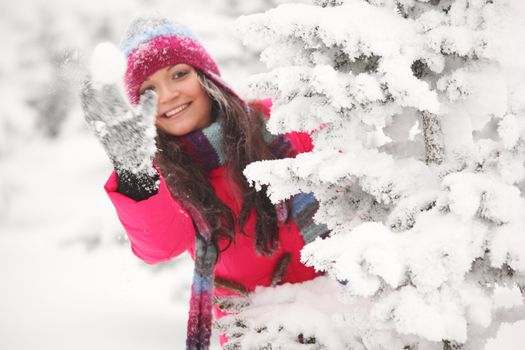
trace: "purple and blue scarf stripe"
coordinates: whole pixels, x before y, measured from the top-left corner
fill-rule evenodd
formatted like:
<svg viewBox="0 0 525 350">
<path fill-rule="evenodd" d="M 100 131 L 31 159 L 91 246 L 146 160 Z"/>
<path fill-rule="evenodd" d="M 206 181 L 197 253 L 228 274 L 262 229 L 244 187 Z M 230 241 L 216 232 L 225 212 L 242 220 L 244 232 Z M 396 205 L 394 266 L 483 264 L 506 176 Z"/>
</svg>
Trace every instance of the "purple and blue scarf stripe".
<svg viewBox="0 0 525 350">
<path fill-rule="evenodd" d="M 195 157 L 198 162 L 202 165 L 204 169 L 208 172 L 224 164 L 224 159 L 220 157 L 221 151 L 220 140 L 214 140 L 208 137 L 209 131 L 205 132 L 202 129 L 191 133 L 182 138 L 182 143 L 185 150 Z M 219 123 L 214 123 L 211 125 L 218 124 Z M 212 126 L 208 127 L 212 129 Z"/>
<path fill-rule="evenodd" d="M 299 228 L 305 243 L 310 243 L 316 238 L 325 234 L 329 231 L 325 224 L 318 224 L 314 222 L 313 217 L 319 208 L 319 204 L 312 192 L 308 193 L 299 193 L 292 197 L 292 216 L 294 220 Z"/>
<path fill-rule="evenodd" d="M 214 281 L 214 272 L 217 253 L 216 248 L 211 242 L 211 232 L 205 220 L 197 210 L 189 208 L 196 229 L 194 274 L 191 294 L 187 336 L 187 350 L 208 350 L 210 341 L 212 320 L 212 300 Z M 217 121 L 206 128 L 186 135 L 180 138 L 185 151 L 196 158 L 203 166 L 207 172 L 225 164 L 227 160 L 221 144 L 222 130 L 221 124 Z M 292 209 L 291 213 L 306 243 L 313 241 L 316 237 L 325 235 L 329 232 L 326 226 L 317 224 L 313 220 L 313 216 L 318 209 L 319 205 L 312 193 L 301 193 L 294 196 L 291 201 Z M 279 159 L 289 157 L 295 157 L 297 153 L 290 141 L 283 135 L 271 135 L 264 126 L 265 133 L 264 138 L 269 145 L 275 157 Z M 277 216 L 281 223 L 285 222 L 289 216 L 285 203 L 282 202 L 276 205 Z"/>
</svg>

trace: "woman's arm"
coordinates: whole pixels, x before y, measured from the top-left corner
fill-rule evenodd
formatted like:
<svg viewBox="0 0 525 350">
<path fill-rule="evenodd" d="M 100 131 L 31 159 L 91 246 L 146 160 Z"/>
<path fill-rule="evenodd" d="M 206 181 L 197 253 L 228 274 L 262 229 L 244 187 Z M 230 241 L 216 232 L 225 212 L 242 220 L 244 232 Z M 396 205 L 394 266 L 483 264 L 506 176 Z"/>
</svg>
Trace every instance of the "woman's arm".
<svg viewBox="0 0 525 350">
<path fill-rule="evenodd" d="M 105 185 L 104 188 L 115 208 L 118 216 L 130 240 L 133 253 L 148 264 L 153 264 L 168 260 L 193 247 L 195 231 L 191 217 L 171 195 L 161 175 L 159 175 L 160 184 L 157 192 L 145 199 L 137 201 L 119 192 L 119 185 L 117 174 L 113 171 Z"/>
</svg>

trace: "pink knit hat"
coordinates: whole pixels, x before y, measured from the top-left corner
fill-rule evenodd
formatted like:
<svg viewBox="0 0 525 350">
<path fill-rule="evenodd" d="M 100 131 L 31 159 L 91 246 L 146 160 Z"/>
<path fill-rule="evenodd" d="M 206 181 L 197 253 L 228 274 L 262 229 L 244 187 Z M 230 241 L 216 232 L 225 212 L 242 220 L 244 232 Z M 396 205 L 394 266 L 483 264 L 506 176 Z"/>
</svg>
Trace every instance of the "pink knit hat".
<svg viewBox="0 0 525 350">
<path fill-rule="evenodd" d="M 215 61 L 204 48 L 193 33 L 181 24 L 172 22 L 166 18 L 154 16 L 137 17 L 130 23 L 120 46 L 127 59 L 127 67 L 124 80 L 129 100 L 133 104 L 139 104 L 139 88 L 143 81 L 158 70 L 168 66 L 182 63 L 190 65 L 200 70 L 213 81 L 224 88 L 243 102 L 241 98 L 221 79 L 219 69 Z"/>
</svg>

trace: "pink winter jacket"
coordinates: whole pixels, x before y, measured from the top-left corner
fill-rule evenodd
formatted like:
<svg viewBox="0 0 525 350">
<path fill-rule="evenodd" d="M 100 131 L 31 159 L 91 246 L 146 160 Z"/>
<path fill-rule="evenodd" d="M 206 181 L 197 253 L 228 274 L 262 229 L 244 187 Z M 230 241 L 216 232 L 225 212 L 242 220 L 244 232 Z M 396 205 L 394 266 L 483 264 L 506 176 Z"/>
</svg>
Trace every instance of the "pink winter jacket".
<svg viewBox="0 0 525 350">
<path fill-rule="evenodd" d="M 128 235 L 133 253 L 148 264 L 154 264 L 168 260 L 186 251 L 194 258 L 194 242 L 195 230 L 190 216 L 171 195 L 162 176 L 160 176 L 160 186 L 157 194 L 138 202 L 117 192 L 117 174 L 113 172 L 104 187 L 116 209 L 118 216 Z M 261 256 L 256 253 L 254 240 L 255 226 L 255 211 L 251 212 L 245 227 L 246 236 L 236 231 L 235 242 L 227 250 L 221 253 L 216 268 L 216 276 L 242 285 L 249 290 L 254 290 L 256 286 L 269 286 L 274 269 L 280 257 L 285 253 L 291 253 L 291 260 L 288 268 L 282 279 L 283 283 L 287 282 L 294 283 L 312 279 L 318 275 L 313 269 L 305 266 L 300 262 L 300 251 L 304 245 L 304 241 L 294 221 L 279 226 L 280 248 L 271 256 Z M 237 185 L 227 177 L 225 165 L 213 170 L 209 173 L 209 180 L 215 190 L 217 197 L 230 207 L 236 215 L 240 214 L 242 203 L 242 195 Z M 311 151 L 312 145 L 309 135 L 305 133 L 290 133 L 285 135 L 300 153 Z M 258 104 L 269 116 L 270 100 L 263 100 Z M 215 295 L 230 295 L 229 291 L 214 289 Z"/>
</svg>

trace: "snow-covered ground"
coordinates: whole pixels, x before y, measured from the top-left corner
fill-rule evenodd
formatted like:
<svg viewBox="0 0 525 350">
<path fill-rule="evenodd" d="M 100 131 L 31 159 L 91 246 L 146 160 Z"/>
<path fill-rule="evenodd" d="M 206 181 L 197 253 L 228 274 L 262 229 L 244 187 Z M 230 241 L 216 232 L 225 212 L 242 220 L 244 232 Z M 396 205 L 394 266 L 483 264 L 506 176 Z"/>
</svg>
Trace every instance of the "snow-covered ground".
<svg viewBox="0 0 525 350">
<path fill-rule="evenodd" d="M 185 296 L 173 293 L 178 278 L 184 281 L 188 274 L 169 269 L 153 274 L 150 269 L 139 265 L 127 251 L 113 247 L 105 247 L 90 251 L 83 246 L 34 230 L 33 232 L 3 233 L 0 239 L 0 249 L 2 269 L 2 297 L 0 303 L 0 348 L 13 350 L 48 349 L 182 349 L 185 337 Z"/>
<path fill-rule="evenodd" d="M 36 349 L 183 349 L 185 339 L 185 327 L 192 263 L 188 257 L 179 258 L 169 263 L 153 266 L 143 263 L 131 253 L 119 223 L 102 187 L 110 169 L 104 154 L 96 140 L 86 133 L 78 119 L 75 123 L 78 129 L 68 130 L 64 137 L 54 142 L 37 140 L 11 154 L 3 170 L 12 200 L 4 219 L 0 235 L 0 275 L 2 280 L 0 298 L 0 349 L 13 350 Z"/>
</svg>

